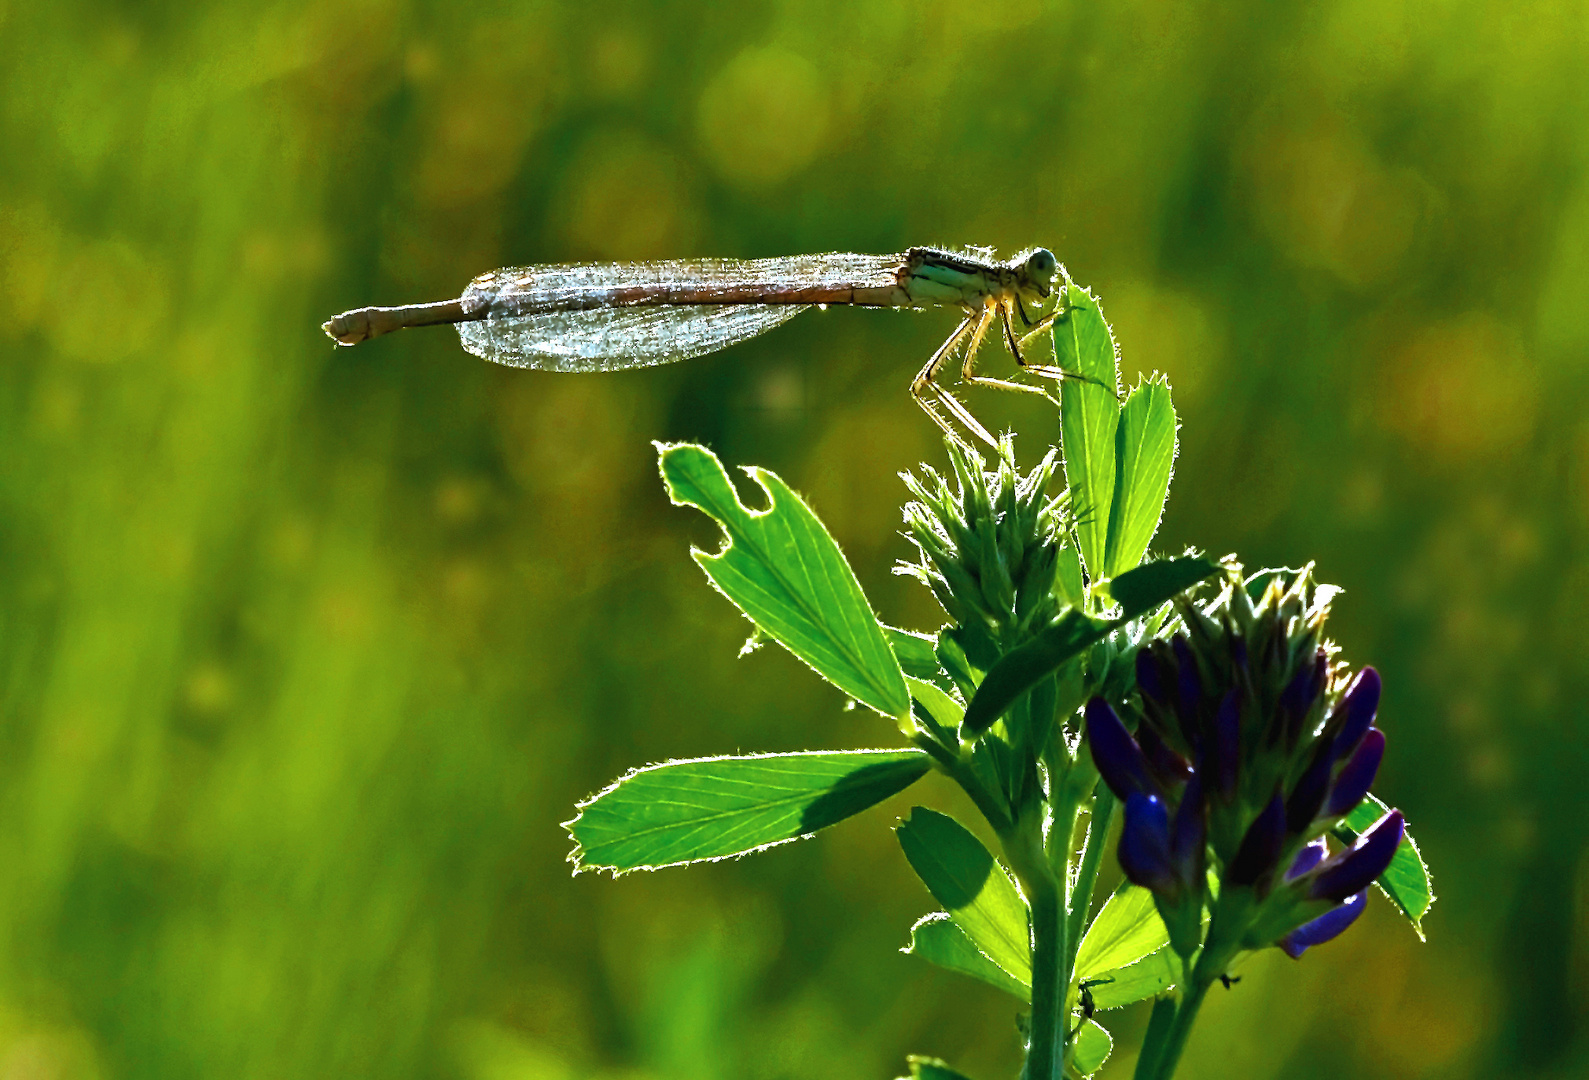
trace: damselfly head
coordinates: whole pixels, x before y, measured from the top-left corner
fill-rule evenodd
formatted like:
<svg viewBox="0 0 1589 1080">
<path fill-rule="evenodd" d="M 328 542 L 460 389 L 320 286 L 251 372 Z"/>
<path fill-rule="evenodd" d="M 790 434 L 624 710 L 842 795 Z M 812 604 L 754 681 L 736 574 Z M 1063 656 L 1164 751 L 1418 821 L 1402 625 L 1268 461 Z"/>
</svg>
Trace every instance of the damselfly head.
<svg viewBox="0 0 1589 1080">
<path fill-rule="evenodd" d="M 1024 279 L 1023 286 L 1045 300 L 1052 293 L 1053 283 L 1058 267 L 1057 259 L 1052 252 L 1044 248 L 1036 248 L 1017 256 L 1016 261 Z"/>
</svg>

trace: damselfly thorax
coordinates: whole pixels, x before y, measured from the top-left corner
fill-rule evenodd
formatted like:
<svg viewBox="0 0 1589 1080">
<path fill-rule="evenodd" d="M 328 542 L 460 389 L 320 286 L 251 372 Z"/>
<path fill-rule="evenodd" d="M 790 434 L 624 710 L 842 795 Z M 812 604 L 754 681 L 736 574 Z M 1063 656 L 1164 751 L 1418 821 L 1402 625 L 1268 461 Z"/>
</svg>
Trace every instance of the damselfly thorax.
<svg viewBox="0 0 1589 1080">
<path fill-rule="evenodd" d="M 826 254 L 750 260 L 707 259 L 608 264 L 575 264 L 505 268 L 477 277 L 457 300 L 403 307 L 354 309 L 331 318 L 322 328 L 341 345 L 353 345 L 399 328 L 455 323 L 465 351 L 501 364 L 544 370 L 579 372 L 623 370 L 704 355 L 765 332 L 813 306 L 838 305 L 897 308 L 959 307 L 965 318 L 911 381 L 912 395 L 941 428 L 959 438 L 950 418 L 991 446 L 997 444 L 985 427 L 937 379 L 954 355 L 960 355 L 962 382 L 1013 391 L 1046 394 L 1044 387 L 977 375 L 973 364 L 986 333 L 996 323 L 1021 370 L 1053 379 L 1083 377 L 1055 366 L 1028 363 L 1024 342 L 1065 315 L 1062 269 L 1050 251 L 1038 247 L 1001 262 L 982 254 L 918 247 L 899 255 Z"/>
</svg>

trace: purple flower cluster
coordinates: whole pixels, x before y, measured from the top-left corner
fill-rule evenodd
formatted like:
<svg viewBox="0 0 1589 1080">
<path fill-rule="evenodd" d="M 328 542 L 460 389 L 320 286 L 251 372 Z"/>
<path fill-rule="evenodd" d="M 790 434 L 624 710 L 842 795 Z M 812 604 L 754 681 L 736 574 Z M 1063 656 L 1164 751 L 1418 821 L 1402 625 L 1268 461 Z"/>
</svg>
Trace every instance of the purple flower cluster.
<svg viewBox="0 0 1589 1080">
<path fill-rule="evenodd" d="M 1367 887 L 1387 868 L 1403 837 L 1401 812 L 1391 810 L 1349 847 L 1331 854 L 1324 836 L 1366 797 L 1385 751 L 1385 736 L 1374 725 L 1382 686 L 1377 671 L 1365 667 L 1344 687 L 1346 671 L 1331 666 L 1331 647 L 1319 637 L 1333 590 L 1316 586 L 1307 571 L 1265 573 L 1246 583 L 1234 575 L 1218 598 L 1204 608 L 1182 605 L 1183 633 L 1142 647 L 1135 658 L 1141 713 L 1134 735 L 1101 697 L 1086 707 L 1087 736 L 1099 773 L 1125 807 L 1118 855 L 1127 878 L 1153 892 L 1177 951 L 1187 957 L 1202 944 L 1204 906 L 1210 902 L 1208 867 L 1213 866 L 1225 935 L 1245 949 L 1274 943 L 1293 956 L 1340 933 L 1363 911 Z"/>
</svg>

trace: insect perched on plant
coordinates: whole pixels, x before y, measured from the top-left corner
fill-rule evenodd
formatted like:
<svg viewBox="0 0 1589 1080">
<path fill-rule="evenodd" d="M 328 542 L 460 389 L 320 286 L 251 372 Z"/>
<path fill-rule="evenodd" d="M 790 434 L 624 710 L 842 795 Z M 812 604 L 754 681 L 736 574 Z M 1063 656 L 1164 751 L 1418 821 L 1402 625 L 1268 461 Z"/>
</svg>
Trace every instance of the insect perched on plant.
<svg viewBox="0 0 1589 1080">
<path fill-rule="evenodd" d="M 465 350 L 488 360 L 517 367 L 570 372 L 617 371 L 709 354 L 772 329 L 812 306 L 845 305 L 888 308 L 960 307 L 966 317 L 911 381 L 910 392 L 931 418 L 951 436 L 960 437 L 943 412 L 996 450 L 995 438 L 936 378 L 960 348 L 961 379 L 968 384 L 1047 395 L 1044 387 L 977 375 L 973 366 L 981 343 L 995 322 L 1021 370 L 1054 379 L 1087 377 L 1055 366 L 1029 363 L 1023 350 L 1028 339 L 1066 315 L 1063 286 L 1051 312 L 1034 319 L 1027 306 L 1038 312 L 1069 279 L 1050 250 L 1034 247 L 1004 262 L 993 259 L 991 248 L 960 252 L 918 246 L 898 255 L 826 254 L 749 260 L 699 259 L 607 264 L 592 263 L 504 268 L 475 278 L 457 300 L 397 307 L 368 307 L 342 312 L 322 327 L 339 344 L 350 346 L 400 328 L 455 323 Z"/>
<path fill-rule="evenodd" d="M 1079 1006 L 1082 1014 L 1082 1023 L 1092 1019 L 1096 1011 L 1096 1002 L 1092 993 L 1092 988 L 1114 982 L 1113 977 L 1097 979 L 1083 980 L 1078 987 Z"/>
</svg>

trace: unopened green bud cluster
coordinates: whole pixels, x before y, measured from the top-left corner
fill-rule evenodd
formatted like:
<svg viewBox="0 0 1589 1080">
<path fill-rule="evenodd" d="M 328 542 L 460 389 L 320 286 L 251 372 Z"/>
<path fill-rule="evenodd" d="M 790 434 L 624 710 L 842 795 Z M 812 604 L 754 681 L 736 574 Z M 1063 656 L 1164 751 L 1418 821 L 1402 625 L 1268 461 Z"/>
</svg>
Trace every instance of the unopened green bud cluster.
<svg viewBox="0 0 1589 1080">
<path fill-rule="evenodd" d="M 1052 620 L 1063 602 L 1054 595 L 1061 548 L 1071 527 L 1067 493 L 1051 498 L 1046 492 L 1059 462 L 1053 449 L 1024 477 L 1015 472 L 1011 443 L 1005 439 L 995 469 L 988 472 L 981 457 L 954 441 L 947 441 L 955 484 L 925 465 L 921 475 L 901 474 L 915 499 L 903 508 L 908 535 L 920 553 L 919 562 L 902 564 L 897 571 L 923 580 L 955 625 L 976 638 L 985 636 L 1000 654 Z"/>
</svg>

